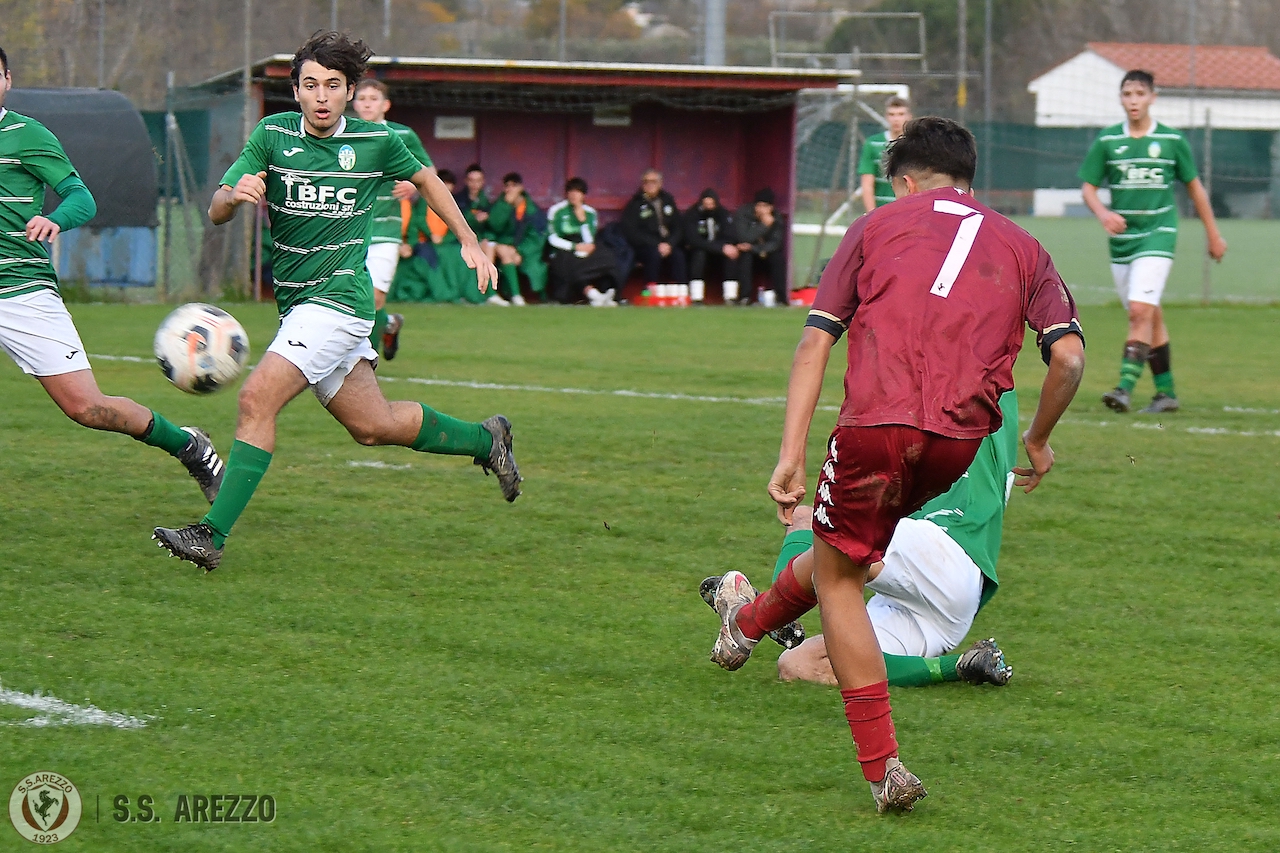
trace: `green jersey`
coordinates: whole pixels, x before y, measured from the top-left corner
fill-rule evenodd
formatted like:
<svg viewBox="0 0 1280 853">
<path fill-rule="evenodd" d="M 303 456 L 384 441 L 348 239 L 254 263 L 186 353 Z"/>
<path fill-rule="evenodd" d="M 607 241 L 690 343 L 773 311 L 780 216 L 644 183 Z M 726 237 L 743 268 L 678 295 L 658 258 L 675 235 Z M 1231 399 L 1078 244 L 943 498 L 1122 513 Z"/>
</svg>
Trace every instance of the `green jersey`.
<svg viewBox="0 0 1280 853">
<path fill-rule="evenodd" d="M 373 226 L 371 243 L 400 243 L 402 238 L 402 213 L 400 201 L 391 194 L 395 185 L 395 181 L 388 181 L 379 189 L 373 214 Z M 424 166 L 431 166 L 432 162 L 416 132 L 404 125 L 395 122 L 385 121 L 384 125 L 399 135 L 411 154 L 417 158 Z"/>
<path fill-rule="evenodd" d="M 575 214 L 572 205 L 566 200 L 562 200 L 551 207 L 548 211 L 548 242 L 556 249 L 563 251 L 573 251 L 577 243 L 594 243 L 598 227 L 598 215 L 596 210 L 589 205 L 583 204 L 585 220 L 580 221 Z"/>
<path fill-rule="evenodd" d="M 1126 264 L 1140 257 L 1158 257 L 1173 259 L 1177 233 L 1177 213 L 1175 204 L 1174 181 L 1190 182 L 1198 176 L 1190 146 L 1181 133 L 1161 123 L 1152 121 L 1152 131 L 1141 137 L 1129 136 L 1126 122 L 1103 129 L 1090 148 L 1079 172 L 1081 181 L 1097 186 L 1110 185 L 1112 211 L 1126 218 L 1126 232 L 1110 237 L 1109 244 L 1112 263 Z"/>
<path fill-rule="evenodd" d="M 886 131 L 868 137 L 864 144 L 858 166 L 857 175 L 875 175 L 875 202 L 877 207 L 887 204 L 895 200 L 891 183 L 884 174 L 883 154 L 890 141 Z"/>
<path fill-rule="evenodd" d="M 38 121 L 0 107 L 0 298 L 7 298 L 46 289 L 57 291 L 57 279 L 45 244 L 26 240 L 25 230 L 28 220 L 42 213 L 46 185 L 54 188 L 71 175 L 77 174 L 57 138 Z"/>
<path fill-rule="evenodd" d="M 1004 420 L 1000 429 L 983 440 L 973 462 L 963 476 L 944 494 L 930 501 L 910 517 L 929 521 L 939 526 L 958 544 L 980 569 L 984 577 L 980 608 L 994 595 L 998 586 L 996 567 L 1002 536 L 1003 516 L 1012 486 L 1012 468 L 1017 463 L 1018 438 L 1017 392 L 1010 390 L 999 398 Z"/>
<path fill-rule="evenodd" d="M 365 260 L 373 223 L 373 211 L 379 191 L 388 180 L 406 180 L 424 168 L 398 135 L 385 126 L 343 116 L 334 135 L 317 139 L 303 130 L 301 113 L 279 113 L 263 119 L 251 134 L 240 156 L 221 179 L 223 185 L 234 186 L 243 175 L 266 172 L 266 197 L 272 223 L 272 269 L 276 302 L 282 317 L 298 304 L 310 302 L 367 320 L 374 319 L 373 291 Z"/>
</svg>

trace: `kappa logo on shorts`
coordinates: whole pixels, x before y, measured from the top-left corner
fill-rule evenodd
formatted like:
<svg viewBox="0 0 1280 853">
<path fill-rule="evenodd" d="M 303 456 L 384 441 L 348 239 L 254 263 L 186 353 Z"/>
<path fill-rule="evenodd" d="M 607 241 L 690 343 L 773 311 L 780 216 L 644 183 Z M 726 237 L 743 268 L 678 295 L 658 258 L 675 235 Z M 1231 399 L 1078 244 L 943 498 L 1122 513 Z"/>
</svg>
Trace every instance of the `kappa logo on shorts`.
<svg viewBox="0 0 1280 853">
<path fill-rule="evenodd" d="M 814 511 L 814 521 L 829 529 L 834 529 L 834 525 L 830 521 L 827 511 L 827 507 L 823 505 L 818 505 Z"/>
<path fill-rule="evenodd" d="M 75 830 L 81 818 L 82 804 L 79 792 L 70 780 L 58 773 L 47 771 L 41 771 L 25 776 L 14 788 L 9 801 L 9 816 L 14 827 L 26 840 L 41 844 L 53 844 L 65 839 Z"/>
</svg>

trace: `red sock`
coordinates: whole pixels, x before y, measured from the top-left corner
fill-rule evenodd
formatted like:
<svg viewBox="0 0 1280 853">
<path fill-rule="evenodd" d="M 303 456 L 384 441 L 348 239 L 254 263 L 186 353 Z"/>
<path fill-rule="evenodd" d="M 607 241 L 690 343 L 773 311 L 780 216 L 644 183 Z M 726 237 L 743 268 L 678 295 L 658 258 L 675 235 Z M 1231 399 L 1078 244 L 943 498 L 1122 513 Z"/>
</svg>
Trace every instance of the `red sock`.
<svg viewBox="0 0 1280 853">
<path fill-rule="evenodd" d="M 817 600 L 813 593 L 803 588 L 795 578 L 792 559 L 770 588 L 740 610 L 736 617 L 737 626 L 747 638 L 759 640 L 769 631 L 782 627 L 797 619 L 816 606 Z"/>
<path fill-rule="evenodd" d="M 892 719 L 886 680 L 863 687 L 841 691 L 845 712 L 857 749 L 857 757 L 866 780 L 872 782 L 882 781 L 886 773 L 887 758 L 897 756 L 898 750 Z"/>
</svg>

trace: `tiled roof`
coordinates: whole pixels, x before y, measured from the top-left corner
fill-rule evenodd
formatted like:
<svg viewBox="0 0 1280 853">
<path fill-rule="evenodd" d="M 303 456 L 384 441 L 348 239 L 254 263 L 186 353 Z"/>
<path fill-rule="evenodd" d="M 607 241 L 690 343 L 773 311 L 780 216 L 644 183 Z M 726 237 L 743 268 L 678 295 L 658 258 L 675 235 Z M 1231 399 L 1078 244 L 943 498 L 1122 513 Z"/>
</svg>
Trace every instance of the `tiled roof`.
<svg viewBox="0 0 1280 853">
<path fill-rule="evenodd" d="M 1266 47 L 1207 45 L 1195 47 L 1195 86 L 1199 88 L 1233 90 L 1280 90 L 1280 59 L 1270 53 Z M 1186 88 L 1191 87 L 1191 49 L 1189 45 L 1167 44 L 1090 42 L 1087 48 L 1122 69 L 1142 69 L 1154 74 L 1157 87 Z"/>
</svg>

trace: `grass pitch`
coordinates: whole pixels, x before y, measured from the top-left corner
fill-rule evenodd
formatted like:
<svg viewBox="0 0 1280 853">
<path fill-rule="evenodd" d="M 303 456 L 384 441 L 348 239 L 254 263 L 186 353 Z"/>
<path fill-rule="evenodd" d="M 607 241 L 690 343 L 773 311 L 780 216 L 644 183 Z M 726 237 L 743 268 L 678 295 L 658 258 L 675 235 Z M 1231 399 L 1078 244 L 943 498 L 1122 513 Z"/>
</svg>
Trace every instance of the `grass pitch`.
<svg viewBox="0 0 1280 853">
<path fill-rule="evenodd" d="M 724 673 L 706 660 L 717 623 L 695 592 L 701 577 L 736 567 L 765 583 L 782 535 L 763 489 L 777 452 L 786 370 L 804 316 L 797 311 L 408 307 L 402 354 L 380 370 L 387 392 L 475 420 L 500 410 L 512 418 L 526 494 L 511 507 L 468 460 L 360 447 L 306 394 L 284 411 L 273 465 L 211 576 L 166 557 L 148 538 L 152 525 L 192 522 L 205 510 L 197 488 L 163 452 L 71 425 L 9 360 L 0 361 L 0 513 L 0 684 L 146 719 L 145 729 L 22 725 L 34 712 L 0 703 L 0 794 L 36 769 L 66 773 L 85 797 L 85 818 L 60 849 L 103 851 L 948 850 L 1274 849 L 1278 847 L 1280 654 L 1275 567 L 1280 560 L 1280 412 L 1274 368 L 1280 357 L 1278 308 L 1174 308 L 1168 312 L 1183 411 L 1162 420 L 1108 414 L 1097 399 L 1114 382 L 1125 321 L 1115 305 L 1084 310 L 1090 362 L 1082 392 L 1054 439 L 1059 464 L 1038 492 L 1012 497 L 1000 566 L 1003 590 L 980 615 L 970 638 L 997 636 L 1016 671 L 1009 687 L 894 689 L 893 706 L 904 757 L 931 793 L 911 816 L 876 817 L 833 689 L 776 682 L 770 643 L 739 673 Z M 168 387 L 152 363 L 94 360 L 101 386 L 208 429 L 224 453 L 233 437 L 235 395 L 189 398 Z M 163 306 L 72 306 L 90 353 L 146 358 Z M 278 810 L 271 824 L 174 823 L 180 796 L 269 793 Z M 270 307 L 233 306 L 260 354 L 275 328 Z M 115 822 L 115 797 L 152 796 L 159 823 Z M 1018 366 L 1024 416 L 1030 413 L 1044 369 L 1030 346 Z M 835 413 L 823 410 L 815 422 L 811 476 Z M 574 393 L 562 389 L 741 398 L 736 401 Z M 838 403 L 840 356 L 829 373 L 824 404 Z M 0 850 L 27 844 L 0 824 Z M 548 389 L 473 388 L 466 381 Z"/>
</svg>

